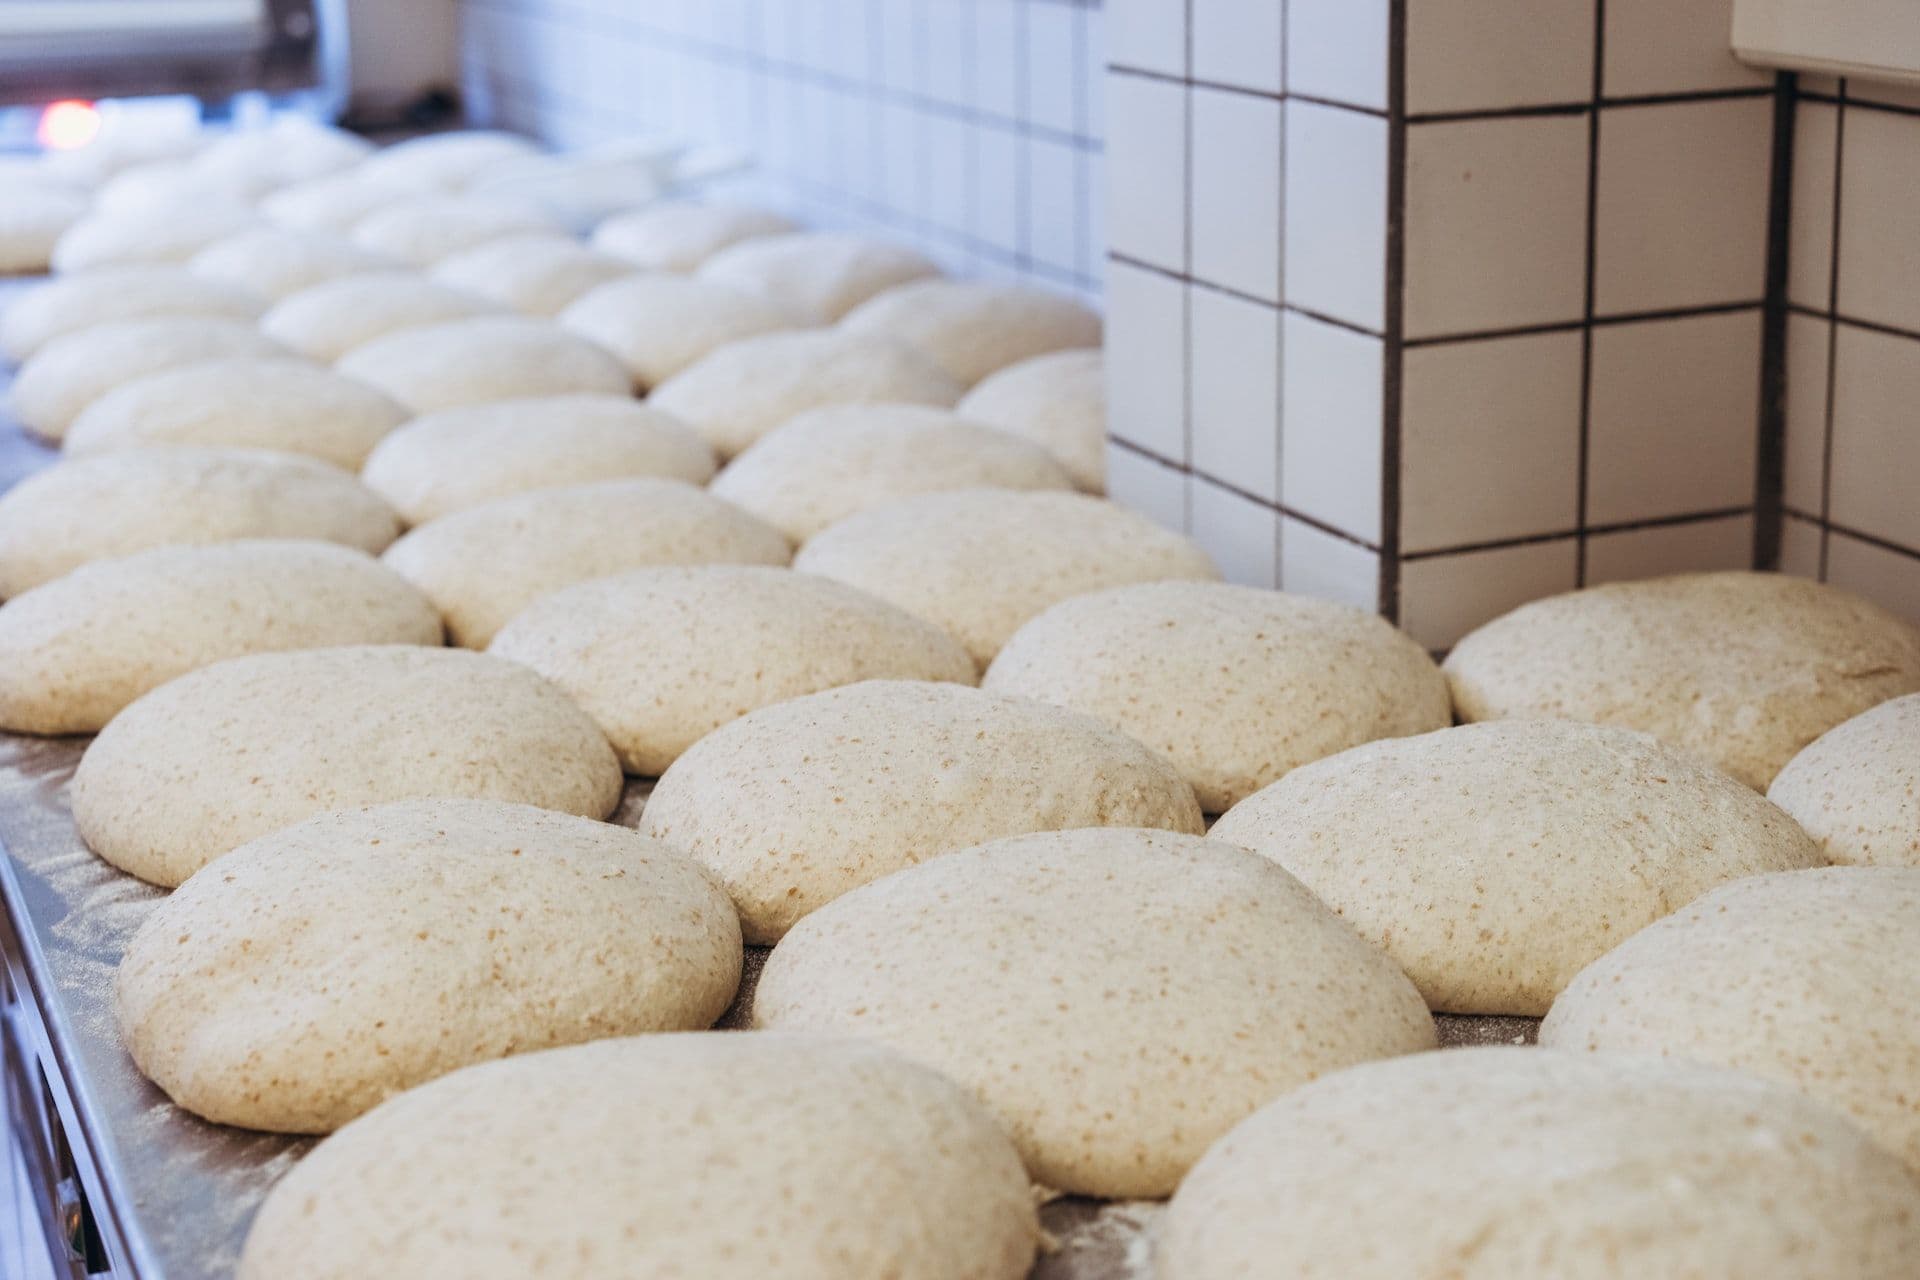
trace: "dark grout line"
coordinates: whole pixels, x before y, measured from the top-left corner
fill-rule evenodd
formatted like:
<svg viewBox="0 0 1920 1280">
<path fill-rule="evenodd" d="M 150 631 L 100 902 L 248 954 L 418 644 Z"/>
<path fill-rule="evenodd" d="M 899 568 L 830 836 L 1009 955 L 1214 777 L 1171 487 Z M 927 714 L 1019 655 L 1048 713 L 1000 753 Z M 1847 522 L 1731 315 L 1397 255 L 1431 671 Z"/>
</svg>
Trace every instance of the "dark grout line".
<svg viewBox="0 0 1920 1280">
<path fill-rule="evenodd" d="M 1752 514 L 1755 509 L 1749 505 L 1669 516 L 1573 527 L 1533 534 L 1405 552 L 1401 557 L 1403 561 L 1414 562 L 1451 556 L 1477 553 L 1615 534 L 1709 522 Z"/>
<path fill-rule="evenodd" d="M 1572 320 L 1406 338 L 1405 345 L 1410 348 L 1417 348 L 1548 334 L 1576 332 L 1588 327 L 1601 328 L 1630 324 L 1728 314 L 1761 309 L 1766 305 L 1765 297 L 1739 301 L 1601 315 Z"/>
<path fill-rule="evenodd" d="M 1211 473 L 1167 457 L 1160 453 L 1109 432 L 1107 441 L 1118 448 L 1184 476 L 1196 478 L 1274 513 L 1308 526 L 1331 537 L 1378 555 L 1382 552 L 1379 545 L 1344 530 L 1322 519 L 1240 487 Z"/>
<path fill-rule="evenodd" d="M 1597 91 L 1587 99 L 1496 108 L 1484 108 L 1412 113 L 1408 118 L 1409 124 L 1420 125 L 1495 120 L 1577 116 L 1591 111 L 1739 100 L 1771 96 L 1772 87 L 1691 91 L 1607 97 Z M 1596 56 L 1596 79 L 1600 73 Z M 1597 53 L 1602 46 L 1596 42 Z"/>
<path fill-rule="evenodd" d="M 1913 330 L 1890 324 L 1843 315 L 1836 312 L 1788 302 L 1785 309 L 1791 313 L 1810 318 L 1829 321 L 1842 325 L 1894 337 L 1920 342 L 1920 331 Z"/>
</svg>

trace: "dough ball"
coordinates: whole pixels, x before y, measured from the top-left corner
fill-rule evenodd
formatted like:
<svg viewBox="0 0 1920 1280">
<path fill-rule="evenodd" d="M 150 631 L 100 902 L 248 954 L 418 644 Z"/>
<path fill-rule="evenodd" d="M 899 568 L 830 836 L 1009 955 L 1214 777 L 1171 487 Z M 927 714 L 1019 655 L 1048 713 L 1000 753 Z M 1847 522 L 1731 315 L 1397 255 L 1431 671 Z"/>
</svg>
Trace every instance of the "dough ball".
<svg viewBox="0 0 1920 1280">
<path fill-rule="evenodd" d="M 622 361 L 637 387 L 650 388 L 666 381 L 721 347 L 746 338 L 794 327 L 793 319 L 764 299 L 721 284 L 679 275 L 651 274 L 632 276 L 596 288 L 566 308 L 559 318 L 562 326 L 612 352 Z"/>
<path fill-rule="evenodd" d="M 571 395 L 508 400 L 441 411 L 418 417 L 382 439 L 368 458 L 362 473 L 364 483 L 388 500 L 408 523 L 417 525 L 498 498 L 533 490 L 588 483 L 599 480 L 648 476 L 704 485 L 716 471 L 712 452 L 697 434 L 670 416 L 627 396 Z"/>
<path fill-rule="evenodd" d="M 337 647 L 251 655 L 221 661 L 162 685 L 118 714 L 88 747 L 73 778 L 71 794 L 75 824 L 86 843 L 107 862 L 157 885 L 176 886 L 208 862 L 248 841 L 322 812 L 404 799 L 468 797 L 518 802 L 599 819 L 612 812 L 621 797 L 622 779 L 613 752 L 590 719 L 553 685 L 514 663 L 458 650 L 393 645 Z"/>
<path fill-rule="evenodd" d="M 1831 729 L 1796 755 L 1774 779 L 1767 794 L 1811 835 L 1830 862 L 1859 865 L 1885 864 L 1920 868 L 1920 693 L 1890 700 Z"/>
<path fill-rule="evenodd" d="M 549 321 L 517 316 L 484 316 L 395 331 L 356 347 L 336 363 L 339 371 L 378 388 L 417 413 L 524 397 L 578 393 L 627 394 L 632 383 L 619 362 L 603 349 L 570 334 Z"/>
<path fill-rule="evenodd" d="M 792 231 L 795 225 L 787 218 L 764 209 L 726 205 L 671 202 L 634 210 L 607 218 L 595 228 L 590 240 L 595 248 L 628 261 L 645 271 L 683 273 L 692 272 L 718 251 L 745 240 Z"/>
<path fill-rule="evenodd" d="M 1847 1113 L 1874 1139 L 1920 1169 L 1920 1102 L 1912 1083 L 1920 1073 L 1920 870 L 1902 867 L 1831 867 L 1753 877 L 1722 886 L 1638 933 L 1584 969 L 1558 998 L 1541 1027 L 1540 1043 L 1552 1047 L 1649 1054 L 1707 1062 L 1788 1084 Z"/>
<path fill-rule="evenodd" d="M 776 428 L 735 458 L 713 482 L 712 491 L 769 522 L 798 544 L 851 514 L 901 498 L 945 490 L 983 488 L 1026 489 L 1071 488 L 1071 479 L 1047 450 L 1012 435 L 967 421 L 948 411 L 925 406 L 896 404 L 833 405 L 804 413 Z"/>
<path fill-rule="evenodd" d="M 297 115 L 281 115 L 265 126 L 234 131 L 207 144 L 187 162 L 191 171 L 210 180 L 243 177 L 278 187 L 315 179 L 355 167 L 375 151 L 373 144 L 356 134 Z"/>
<path fill-rule="evenodd" d="M 54 183 L 8 182 L 0 196 L 0 275 L 41 273 L 49 269 L 56 242 L 86 215 L 91 202 L 88 196 L 77 189 Z"/>
<path fill-rule="evenodd" d="M 756 1027 L 827 1032 L 879 1041 L 963 1084 L 1000 1118 L 1037 1183 L 1067 1192 L 1106 1197 L 1166 1197 L 1213 1140 L 1265 1103 L 1321 1074 L 1370 1059 L 1434 1048 L 1434 1022 L 1407 978 L 1290 876 L 1244 851 L 1196 836 L 1129 829 L 1089 829 L 1022 836 L 940 856 L 847 893 L 797 924 L 768 958 L 755 993 Z"/>
<path fill-rule="evenodd" d="M 472 196 L 425 196 L 398 201 L 374 211 L 353 226 L 351 241 L 364 249 L 424 268 L 497 239 L 536 233 L 556 234 L 561 228 L 539 210 L 521 202 Z"/>
<path fill-rule="evenodd" d="M 1824 731 L 1888 698 L 1920 690 L 1920 629 L 1851 593 L 1800 578 L 1771 573 L 1714 572 L 1605 585 L 1538 600 L 1486 624 L 1459 642 L 1444 664 L 1460 718 L 1471 721 L 1513 716 L 1549 716 L 1634 727 L 1708 760 L 1761 791 L 1792 756 Z"/>
<path fill-rule="evenodd" d="M 439 260 L 431 273 L 437 281 L 497 302 L 525 314 L 544 317 L 556 316 L 583 295 L 633 272 L 631 264 L 592 249 L 567 236 L 549 232 L 537 232 L 495 239 Z"/>
<path fill-rule="evenodd" d="M 846 329 L 903 340 L 934 359 L 957 382 L 970 387 L 1000 369 L 1029 358 L 1065 349 L 1098 348 L 1103 331 L 1099 316 L 1079 302 L 1051 290 L 993 282 L 922 279 L 890 289 L 853 309 L 841 323 Z"/>
<path fill-rule="evenodd" d="M 1080 490 L 1097 494 L 1105 493 L 1107 410 L 1103 354 L 1097 350 L 1070 350 L 1039 356 L 1010 365 L 983 379 L 960 402 L 956 411 L 966 418 L 1023 436 L 1049 449 L 1066 467 Z"/>
<path fill-rule="evenodd" d="M 274 224 L 298 230 L 347 236 L 357 224 L 373 213 L 407 198 L 386 185 L 364 179 L 357 170 L 329 175 L 291 184 L 264 197 L 258 207 L 259 214 Z"/>
<path fill-rule="evenodd" d="M 190 260 L 189 268 L 197 275 L 243 288 L 265 299 L 278 300 L 325 281 L 392 268 L 395 260 L 329 234 L 262 226 L 242 231 L 209 245 Z"/>
<path fill-rule="evenodd" d="M 903 499 L 850 516 L 809 541 L 793 567 L 846 582 L 935 623 L 962 641 L 983 669 L 1023 624 L 1058 601 L 1109 587 L 1168 579 L 1218 579 L 1218 571 L 1198 545 L 1131 511 L 1099 499 L 1074 493 L 965 490 Z"/>
<path fill-rule="evenodd" d="M 952 1082 L 870 1046 L 812 1037 L 694 1033 L 633 1037 L 531 1054 L 462 1070 L 392 1100 L 315 1148 L 269 1195 L 252 1225 L 237 1280 L 351 1280 L 372 1275 L 456 1275 L 468 1280 L 509 1280 L 575 1274 L 584 1260 L 628 1275 L 726 1280 L 838 1280 L 884 1276 L 892 1280 L 1023 1280 L 1039 1236 L 1032 1197 L 1018 1158 L 990 1118 Z"/>
<path fill-rule="evenodd" d="M 243 204 L 217 199 L 174 200 L 156 208 L 144 207 L 118 211 L 93 211 L 69 227 L 57 240 L 50 255 L 50 264 L 56 272 L 67 273 L 121 266 L 183 263 L 208 246 L 257 223 L 255 211 Z"/>
<path fill-rule="evenodd" d="M 158 219 L 168 218 L 177 210 L 190 211 L 201 205 L 253 206 L 274 184 L 266 175 L 231 172 L 210 176 L 197 171 L 187 159 L 156 160 L 126 167 L 102 183 L 96 190 L 92 208 L 95 213 L 117 217 L 148 216 Z"/>
<path fill-rule="evenodd" d="M 496 167 L 542 154 L 538 145 L 521 136 L 500 131 L 462 130 L 420 136 L 384 148 L 363 162 L 354 172 L 361 181 L 380 187 L 420 193 L 442 193 L 462 190 Z"/>
<path fill-rule="evenodd" d="M 483 649 L 503 624 L 537 598 L 570 585 L 639 568 L 723 563 L 785 565 L 792 554 L 784 536 L 732 505 L 679 481 L 639 478 L 534 490 L 467 508 L 418 527 L 387 550 L 386 562 L 425 592 L 441 611 L 453 643 Z"/>
<path fill-rule="evenodd" d="M 1778 808 L 1726 775 L 1639 733 L 1566 721 L 1513 719 L 1376 742 L 1300 767 L 1235 807 L 1215 824 L 1211 835 L 1275 859 L 1396 960 L 1436 1010 L 1460 1014 L 1540 1016 L 1579 971 L 1638 930 L 1718 886 L 1741 877 L 1823 865 L 1814 843 Z"/>
<path fill-rule="evenodd" d="M 404 330 L 501 313 L 502 307 L 409 271 L 355 275 L 312 286 L 278 302 L 260 320 L 261 331 L 289 349 L 324 363 L 334 363 L 350 352 L 377 339 Z"/>
<path fill-rule="evenodd" d="M 248 291 L 199 277 L 181 265 L 169 264 L 102 269 L 58 278 L 39 285 L 10 302 L 0 313 L 0 355 L 22 362 L 57 337 L 107 322 L 154 316 L 214 315 L 250 321 L 260 314 L 263 301 Z"/>
<path fill-rule="evenodd" d="M 755 237 L 712 254 L 699 268 L 700 276 L 766 297 L 785 312 L 820 324 L 835 322 L 870 298 L 908 281 L 940 274 L 937 266 L 918 252 L 899 244 L 851 233 L 801 231 Z"/>
<path fill-rule="evenodd" d="M 1165 1280 L 1213 1280 L 1271 1274 L 1277 1257 L 1298 1280 L 1376 1280 L 1449 1276 L 1614 1280 L 1618 1277 L 1768 1277 L 1772 1280 L 1891 1280 L 1906 1273 L 1920 1243 L 1920 1184 L 1837 1115 L 1774 1084 L 1697 1066 L 1493 1046 L 1403 1057 L 1337 1072 L 1276 1100 L 1215 1144 L 1181 1186 L 1160 1226 L 1154 1272 Z"/>
<path fill-rule="evenodd" d="M 802 917 L 867 882 L 942 853 L 1010 835 L 1093 826 L 1155 827 L 1198 834 L 1204 826 L 1191 790 L 1164 761 L 1136 742 L 1087 717 L 950 683 L 873 680 L 773 704 L 728 723 L 696 742 L 662 775 L 642 815 L 641 830 L 693 854 L 723 882 L 739 908 L 749 942 L 775 942 Z"/>
<path fill-rule="evenodd" d="M 127 946 L 115 987 L 118 1021 L 131 1057 L 178 1105 L 215 1122 L 283 1132 L 328 1133 L 391 1096 L 474 1062 L 614 1036 L 709 1027 L 730 1004 L 739 981 L 742 955 L 738 921 L 725 895 L 685 856 L 618 826 L 523 805 L 478 799 L 420 799 L 319 815 L 244 844 L 160 902 Z"/>
<path fill-rule="evenodd" d="M 1219 814 L 1296 767 L 1365 742 L 1446 728 L 1452 721 L 1446 683 L 1425 649 L 1369 610 L 1267 590 L 1204 581 L 1166 581 L 1125 586 L 1063 600 L 1018 628 L 995 659 L 982 684 L 994 692 L 1036 698 L 1103 719 L 1169 758 L 1195 788 L 1204 810 Z"/>
</svg>

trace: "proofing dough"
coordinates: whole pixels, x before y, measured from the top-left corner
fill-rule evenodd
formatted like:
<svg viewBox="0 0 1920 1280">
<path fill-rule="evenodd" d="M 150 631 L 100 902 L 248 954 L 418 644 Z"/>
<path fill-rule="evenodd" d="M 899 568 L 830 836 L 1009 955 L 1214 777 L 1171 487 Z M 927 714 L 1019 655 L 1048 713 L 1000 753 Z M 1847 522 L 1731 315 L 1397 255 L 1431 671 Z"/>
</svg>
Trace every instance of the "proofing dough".
<svg viewBox="0 0 1920 1280">
<path fill-rule="evenodd" d="M 192 258 L 188 265 L 195 274 L 246 289 L 263 298 L 277 300 L 329 280 L 388 269 L 396 265 L 392 259 L 331 235 L 264 226 L 248 229 L 209 245 Z"/>
<path fill-rule="evenodd" d="M 632 273 L 632 265 L 589 248 L 570 237 L 550 232 L 535 232 L 494 239 L 442 259 L 433 267 L 433 277 L 441 282 L 506 305 L 527 315 L 554 317 L 577 299 L 604 284 Z"/>
<path fill-rule="evenodd" d="M 183 266 L 171 264 L 103 269 L 60 278 L 36 286 L 0 310 L 0 353 L 15 361 L 25 360 L 47 343 L 59 336 L 106 322 L 158 315 L 213 315 L 252 320 L 262 311 L 262 301 L 247 291 L 198 277 Z"/>
<path fill-rule="evenodd" d="M 292 350 L 324 363 L 334 363 L 349 352 L 386 335 L 408 329 L 499 313 L 500 306 L 408 271 L 349 276 L 303 290 L 277 303 L 260 321 L 261 331 Z"/>
<path fill-rule="evenodd" d="M 1833 728 L 1795 756 L 1774 779 L 1767 796 L 1792 816 L 1817 842 L 1830 861 L 1846 864 L 1885 864 L 1920 868 L 1920 693 L 1890 700 Z"/>
<path fill-rule="evenodd" d="M 273 223 L 298 230 L 347 235 L 358 222 L 406 197 L 389 186 L 366 180 L 356 171 L 347 171 L 291 184 L 264 197 L 258 205 L 259 213 Z"/>
<path fill-rule="evenodd" d="M 463 189 L 494 167 L 542 154 L 538 146 L 524 137 L 500 131 L 462 130 L 422 136 L 388 146 L 366 160 L 354 172 L 364 182 L 401 191 L 446 192 Z"/>
<path fill-rule="evenodd" d="M 984 379 L 961 400 L 956 410 L 964 417 L 1020 435 L 1046 447 L 1060 459 L 1083 492 L 1105 493 L 1107 408 L 1103 354 L 1097 350 L 1055 352 L 1010 365 Z"/>
<path fill-rule="evenodd" d="M 257 222 L 256 214 L 246 205 L 217 198 L 202 198 L 173 200 L 158 208 L 143 207 L 114 211 L 93 211 L 68 228 L 56 242 L 50 256 L 52 269 L 60 273 L 145 264 L 184 263 L 202 249 Z"/>
<path fill-rule="evenodd" d="M 425 267 L 498 239 L 530 233 L 555 233 L 560 228 L 540 211 L 521 202 L 470 196 L 424 196 L 396 201 L 371 213 L 353 226 L 352 243 L 386 257 Z"/>
<path fill-rule="evenodd" d="M 55 245 L 65 232 L 84 217 L 91 202 L 86 194 L 61 184 L 9 181 L 0 197 L 0 275 L 44 272 L 49 267 Z"/>
<path fill-rule="evenodd" d="M 603 285 L 576 301 L 559 316 L 562 326 L 614 353 L 626 367 L 637 387 L 655 387 L 724 345 L 757 335 L 794 327 L 792 319 L 766 300 L 719 283 L 676 275 L 654 274 L 631 277 Z"/>
<path fill-rule="evenodd" d="M 666 203 L 612 216 L 596 226 L 590 240 L 595 248 L 627 260 L 645 271 L 689 273 L 717 252 L 743 240 L 792 231 L 792 221 L 768 210 L 737 206 L 690 203 Z"/>
<path fill-rule="evenodd" d="M 786 313 L 823 325 L 840 319 L 867 299 L 910 280 L 939 274 L 936 264 L 905 246 L 856 234 L 829 232 L 793 232 L 756 237 L 712 254 L 699 268 L 698 275 L 764 296 Z"/>
<path fill-rule="evenodd" d="M 1102 330 L 1099 316 L 1078 302 L 1049 290 L 991 282 L 927 279 L 905 284 L 874 297 L 847 314 L 841 324 L 849 330 L 890 337 L 905 342 L 933 358 L 956 381 L 968 387 L 1000 369 L 1028 358 L 1065 349 L 1099 347 Z"/>
<path fill-rule="evenodd" d="M 524 397 L 578 393 L 627 394 L 632 388 L 626 372 L 610 354 L 546 321 L 518 316 L 485 316 L 395 331 L 352 350 L 336 363 L 339 371 L 375 386 L 417 413 Z"/>
</svg>

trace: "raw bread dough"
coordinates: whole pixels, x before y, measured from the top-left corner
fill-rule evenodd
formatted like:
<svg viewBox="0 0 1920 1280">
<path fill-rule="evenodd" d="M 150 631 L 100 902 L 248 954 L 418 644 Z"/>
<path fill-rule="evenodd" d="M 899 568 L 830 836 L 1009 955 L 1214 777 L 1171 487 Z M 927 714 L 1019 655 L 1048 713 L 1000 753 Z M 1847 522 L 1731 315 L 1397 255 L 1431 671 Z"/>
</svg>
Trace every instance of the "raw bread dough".
<svg viewBox="0 0 1920 1280">
<path fill-rule="evenodd" d="M 57 273 L 88 271 L 109 267 L 184 262 L 209 245 L 256 224 L 258 216 L 246 204 L 211 198 L 176 200 L 156 208 L 140 207 L 129 210 L 91 212 L 68 228 L 56 242 L 50 255 L 50 264 Z"/>
<path fill-rule="evenodd" d="M 1096 494 L 1105 493 L 1107 409 L 1103 354 L 1096 350 L 1069 350 L 1035 357 L 1006 367 L 982 380 L 958 403 L 957 412 L 970 419 L 1021 435 L 1049 449 L 1067 468 L 1079 489 Z"/>
<path fill-rule="evenodd" d="M 501 313 L 500 306 L 411 272 L 383 272 L 345 277 L 306 289 L 279 302 L 260 319 L 261 331 L 292 350 L 324 363 L 334 363 L 358 347 L 399 331 Z"/>
<path fill-rule="evenodd" d="M 423 268 L 498 239 L 534 233 L 554 234 L 561 228 L 537 209 L 521 202 L 462 195 L 458 196 L 424 196 L 399 200 L 372 213 L 356 223 L 350 235 L 353 243 L 367 250 Z"/>
<path fill-rule="evenodd" d="M 1050 290 L 994 282 L 924 279 L 902 285 L 870 299 L 846 315 L 841 325 L 848 330 L 889 337 L 905 342 L 933 358 L 955 380 L 969 387 L 1006 366 L 1053 351 L 1100 347 L 1102 328 L 1099 316 L 1079 302 Z"/>
<path fill-rule="evenodd" d="M 590 240 L 595 248 L 627 260 L 645 271 L 690 273 L 719 251 L 747 239 L 793 231 L 794 225 L 789 219 L 767 210 L 737 206 L 675 202 L 639 209 L 609 217 L 595 228 Z"/>
<path fill-rule="evenodd" d="M 78 189 L 52 182 L 7 182 L 0 197 L 0 275 L 41 273 L 48 269 L 56 243 L 65 232 L 84 217 L 91 203 L 89 197 Z"/>
<path fill-rule="evenodd" d="M 463 130 L 420 136 L 384 148 L 358 166 L 354 173 L 363 182 L 405 192 L 431 193 L 460 191 L 498 165 L 541 155 L 539 146 L 525 137 L 501 131 Z"/>
<path fill-rule="evenodd" d="M 762 298 L 719 283 L 679 275 L 651 274 L 634 276 L 599 287 L 570 305 L 558 318 L 564 327 L 612 352 L 624 363 L 636 386 L 647 388 L 659 385 L 728 343 L 796 326 L 792 318 Z"/>
<path fill-rule="evenodd" d="M 374 145 L 356 134 L 295 114 L 282 114 L 264 126 L 235 130 L 210 142 L 189 160 L 189 169 L 204 178 L 215 180 L 240 175 L 278 187 L 310 180 L 352 168 L 374 153 Z"/>
<path fill-rule="evenodd" d="M 632 390 L 627 373 L 611 354 L 545 320 L 515 316 L 484 316 L 394 331 L 355 348 L 337 362 L 339 371 L 381 389 L 417 413 L 523 397 L 577 393 L 625 394 Z"/>
<path fill-rule="evenodd" d="M 0 355 L 22 362 L 55 338 L 102 323 L 159 315 L 212 315 L 251 320 L 262 312 L 262 300 L 244 290 L 204 279 L 177 264 L 102 269 L 56 279 L 40 285 L 9 303 L 0 313 Z"/>
<path fill-rule="evenodd" d="M 433 279 L 502 304 L 527 315 L 554 317 L 583 295 L 633 272 L 631 264 L 592 249 L 570 237 L 550 232 L 536 232 L 494 239 L 439 260 L 432 271 Z"/>
<path fill-rule="evenodd" d="M 1890 700 L 1831 729 L 1795 756 L 1774 779 L 1767 794 L 1812 836 L 1830 861 L 1846 864 L 1886 864 L 1920 868 L 1920 693 Z"/>
<path fill-rule="evenodd" d="M 907 246 L 857 234 L 798 231 L 752 238 L 713 254 L 697 269 L 700 276 L 763 296 L 791 315 L 820 325 L 837 321 L 868 299 L 908 281 L 940 274 L 937 265 Z"/>
<path fill-rule="evenodd" d="M 278 300 L 325 281 L 394 268 L 396 262 L 388 256 L 370 251 L 331 234 L 294 230 L 273 226 L 257 226 L 219 240 L 194 255 L 187 265 L 197 275 L 248 290 L 265 299 Z"/>
<path fill-rule="evenodd" d="M 293 229 L 347 235 L 356 224 L 372 214 L 407 197 L 388 185 L 366 180 L 355 170 L 293 183 L 264 197 L 258 205 L 259 214 L 273 223 Z"/>
</svg>

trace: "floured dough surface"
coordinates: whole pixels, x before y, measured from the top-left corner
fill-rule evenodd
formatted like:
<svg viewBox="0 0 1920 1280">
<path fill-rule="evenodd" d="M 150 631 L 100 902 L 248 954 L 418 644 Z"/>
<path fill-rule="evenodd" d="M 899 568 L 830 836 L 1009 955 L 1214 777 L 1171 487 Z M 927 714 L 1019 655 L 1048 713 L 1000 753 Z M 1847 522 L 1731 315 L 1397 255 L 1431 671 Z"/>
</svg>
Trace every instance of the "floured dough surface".
<svg viewBox="0 0 1920 1280">
<path fill-rule="evenodd" d="M 85 216 L 91 203 L 86 193 L 57 183 L 18 182 L 9 182 L 4 199 L 0 199 L 0 275 L 36 273 L 48 270 L 56 243 L 65 232 Z"/>
<path fill-rule="evenodd" d="M 925 279 L 898 286 L 873 298 L 848 313 L 842 323 L 847 329 L 887 336 L 908 343 L 933 358 L 955 380 L 970 387 L 1003 367 L 1054 351 L 1099 347 L 1103 333 L 1099 316 L 1079 302 L 1056 292 L 1027 286 L 977 281 Z"/>
<path fill-rule="evenodd" d="M 263 301 L 246 290 L 205 279 L 176 264 L 101 269 L 47 281 L 11 301 L 0 315 L 0 353 L 16 361 L 24 360 L 59 336 L 107 322 L 157 315 L 214 315 L 246 320 L 259 316 Z"/>
<path fill-rule="evenodd" d="M 652 387 L 666 381 L 724 345 L 762 334 L 796 327 L 793 319 L 773 304 L 760 297 L 723 284 L 680 275 L 650 273 L 605 284 L 575 301 L 559 316 L 562 326 L 616 354 L 639 387 Z"/>
<path fill-rule="evenodd" d="M 462 195 L 458 196 L 425 196 L 400 200 L 372 212 L 355 224 L 350 237 L 355 246 L 423 268 L 495 240 L 533 233 L 554 233 L 560 228 L 536 208 L 517 201 Z"/>
<path fill-rule="evenodd" d="M 552 232 L 533 232 L 493 239 L 439 260 L 432 272 L 435 279 L 532 316 L 555 316 L 576 300 L 596 288 L 633 272 L 633 267 L 622 260 L 587 247 L 571 237 Z"/>
<path fill-rule="evenodd" d="M 146 205 L 116 210 L 95 210 L 70 226 L 57 240 L 49 257 L 54 272 L 65 273 L 144 264 L 183 263 L 208 246 L 255 224 L 258 216 L 248 205 L 224 198 L 204 195 L 172 199 L 154 208 Z"/>
<path fill-rule="evenodd" d="M 277 303 L 260 320 L 261 331 L 289 349 L 324 363 L 332 363 L 365 344 L 399 331 L 500 313 L 499 305 L 411 272 L 379 272 L 345 277 L 305 289 Z"/>
<path fill-rule="evenodd" d="M 673 202 L 660 204 L 609 217 L 595 228 L 590 240 L 595 248 L 622 258 L 644 270 L 681 273 L 692 272 L 715 253 L 744 240 L 792 231 L 795 225 L 788 219 L 769 210 L 730 205 Z"/>
<path fill-rule="evenodd" d="M 752 238 L 715 253 L 698 268 L 698 275 L 764 296 L 789 314 L 820 324 L 835 322 L 871 297 L 909 281 L 940 274 L 936 265 L 918 252 L 896 243 L 850 233 L 800 231 Z"/>
<path fill-rule="evenodd" d="M 416 413 L 523 397 L 578 393 L 623 394 L 632 390 L 628 374 L 611 354 L 547 321 L 528 317 L 486 316 L 394 331 L 355 348 L 337 362 L 338 371 L 380 389 Z"/>
<path fill-rule="evenodd" d="M 960 401 L 956 411 L 967 418 L 1023 436 L 1049 449 L 1066 466 L 1079 488 L 1094 494 L 1105 493 L 1107 409 L 1103 353 L 1096 350 L 1069 350 L 1035 357 L 1007 366 L 983 379 Z"/>
<path fill-rule="evenodd" d="M 1812 836 L 1830 861 L 1853 865 L 1894 865 L 1920 868 L 1920 693 L 1890 700 L 1831 729 L 1795 756 L 1773 781 L 1767 794 Z"/>
<path fill-rule="evenodd" d="M 220 240 L 199 251 L 189 262 L 189 268 L 198 275 L 246 289 L 263 298 L 276 300 L 329 280 L 391 268 L 397 264 L 391 256 L 365 249 L 332 234 L 294 230 L 275 226 L 257 226 Z"/>
</svg>

